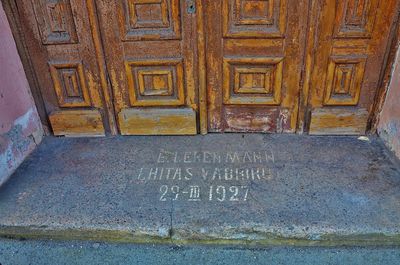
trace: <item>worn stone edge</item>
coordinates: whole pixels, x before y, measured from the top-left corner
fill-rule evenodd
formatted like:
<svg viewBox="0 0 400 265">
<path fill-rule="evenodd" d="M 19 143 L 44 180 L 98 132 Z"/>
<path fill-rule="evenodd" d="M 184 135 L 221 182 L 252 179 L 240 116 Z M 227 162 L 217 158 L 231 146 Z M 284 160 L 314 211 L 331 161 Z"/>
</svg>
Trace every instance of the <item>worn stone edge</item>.
<svg viewBox="0 0 400 265">
<path fill-rule="evenodd" d="M 162 236 L 154 234 L 121 230 L 92 229 L 70 228 L 59 228 L 59 229 L 28 226 L 0 226 L 0 238 L 16 239 L 21 240 L 29 239 L 32 240 L 54 240 L 67 241 L 71 240 L 86 241 L 95 241 L 117 243 L 156 244 L 165 244 L 188 245 L 196 244 L 211 245 L 230 245 L 254 247 L 270 246 L 325 247 L 352 246 L 362 247 L 363 246 L 400 246 L 400 234 L 387 234 L 381 233 L 359 234 L 340 235 L 336 234 L 325 234 L 316 239 L 301 237 L 286 237 L 272 233 L 257 234 L 257 239 L 251 239 L 251 235 L 248 237 L 239 238 L 219 237 L 195 234 L 189 237 L 186 232 L 174 231 L 170 231 L 170 236 Z"/>
</svg>

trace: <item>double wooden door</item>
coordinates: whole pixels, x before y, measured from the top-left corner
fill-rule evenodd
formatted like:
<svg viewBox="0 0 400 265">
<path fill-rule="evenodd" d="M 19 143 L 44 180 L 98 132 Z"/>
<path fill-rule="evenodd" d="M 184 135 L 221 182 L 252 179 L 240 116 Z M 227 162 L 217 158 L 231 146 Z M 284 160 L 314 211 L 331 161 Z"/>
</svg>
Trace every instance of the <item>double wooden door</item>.
<svg viewBox="0 0 400 265">
<path fill-rule="evenodd" d="M 399 0 L 388 0 L 383 3 L 377 0 L 124 0 L 8 0 L 16 3 L 27 46 L 53 132 L 57 135 L 103 135 L 107 133 L 128 135 L 159 134 L 195 134 L 199 132 L 285 132 L 308 131 L 314 134 L 361 134 L 365 133 L 384 65 L 385 57 L 399 4 Z"/>
</svg>

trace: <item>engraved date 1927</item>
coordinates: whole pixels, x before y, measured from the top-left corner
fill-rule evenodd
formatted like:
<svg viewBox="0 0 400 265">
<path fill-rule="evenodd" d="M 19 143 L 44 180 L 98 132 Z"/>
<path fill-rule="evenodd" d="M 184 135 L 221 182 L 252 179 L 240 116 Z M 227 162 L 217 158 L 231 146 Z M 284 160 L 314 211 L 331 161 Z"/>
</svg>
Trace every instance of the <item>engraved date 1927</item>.
<svg viewBox="0 0 400 265">
<path fill-rule="evenodd" d="M 160 198 L 159 200 L 164 202 L 171 200 L 176 201 L 180 200 L 195 201 L 204 201 L 204 200 L 220 202 L 232 202 L 247 201 L 249 193 L 249 189 L 248 186 L 233 186 L 213 185 L 208 187 L 204 187 L 193 185 L 183 188 L 176 185 L 172 186 L 164 185 L 160 187 Z"/>
</svg>

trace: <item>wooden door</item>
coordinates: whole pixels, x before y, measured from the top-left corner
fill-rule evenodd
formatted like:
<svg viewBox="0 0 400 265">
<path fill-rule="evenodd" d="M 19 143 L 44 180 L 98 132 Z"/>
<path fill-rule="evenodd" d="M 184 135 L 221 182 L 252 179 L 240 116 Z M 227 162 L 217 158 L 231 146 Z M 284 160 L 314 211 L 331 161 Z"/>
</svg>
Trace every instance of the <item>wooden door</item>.
<svg viewBox="0 0 400 265">
<path fill-rule="evenodd" d="M 197 108 L 196 82 L 197 78 L 196 67 L 196 56 L 195 8 L 191 1 L 177 0 L 99 0 L 97 5 L 105 51 L 107 66 L 114 93 L 114 103 L 120 132 L 124 135 L 165 134 L 197 134 L 196 114 Z"/>
<path fill-rule="evenodd" d="M 93 0 L 15 0 L 21 21 L 22 28 L 32 64 L 44 101 L 49 120 L 55 135 L 103 135 L 107 132 L 112 132 L 114 118 L 111 102 L 104 100 L 109 98 L 107 87 L 102 78 L 102 69 L 99 68 L 97 56 L 101 56 L 100 43 L 92 34 L 96 24 L 94 5 Z"/>
<path fill-rule="evenodd" d="M 123 134 L 196 134 L 198 130 L 197 119 L 201 120 L 201 131 L 220 132 L 291 132 L 309 130 L 310 134 L 363 134 L 366 130 L 377 92 L 400 2 L 397 0 L 236 0 L 11 0 L 15 1 L 32 67 L 41 91 L 54 135 L 88 135 Z"/>
<path fill-rule="evenodd" d="M 385 65 L 385 56 L 390 39 L 389 35 L 397 13 L 399 1 L 395 0 L 343 0 L 339 1 L 323 0 L 315 0 L 313 10 L 312 21 L 316 21 L 310 31 L 310 40 L 308 49 L 310 61 L 306 64 L 310 74 L 309 93 L 307 88 L 305 92 L 309 98 L 310 134 L 364 134 L 366 130 L 369 116 L 373 110 L 372 106 L 379 86 L 380 77 Z"/>
<path fill-rule="evenodd" d="M 298 99 L 303 61 L 308 11 L 308 0 L 214 0 L 205 2 L 205 6 L 207 49 L 207 86 L 209 106 L 209 130 L 216 132 L 295 132 L 296 128 L 298 111 Z"/>
</svg>

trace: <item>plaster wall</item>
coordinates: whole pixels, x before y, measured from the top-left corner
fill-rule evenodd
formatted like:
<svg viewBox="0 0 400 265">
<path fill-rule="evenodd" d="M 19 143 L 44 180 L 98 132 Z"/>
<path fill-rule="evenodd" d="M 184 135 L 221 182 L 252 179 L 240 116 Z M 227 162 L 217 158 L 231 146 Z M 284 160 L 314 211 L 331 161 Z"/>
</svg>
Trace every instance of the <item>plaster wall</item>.
<svg viewBox="0 0 400 265">
<path fill-rule="evenodd" d="M 40 142 L 43 135 L 43 131 L 37 111 L 32 97 L 27 79 L 19 56 L 17 50 L 12 33 L 2 5 L 0 2 L 0 185 L 4 183 L 11 174 Z"/>
<path fill-rule="evenodd" d="M 393 150 L 400 159 L 400 48 L 397 52 L 395 63 L 393 68 L 392 75 L 386 98 L 379 120 L 378 132 L 381 137 L 385 141 L 389 148 Z"/>
</svg>

